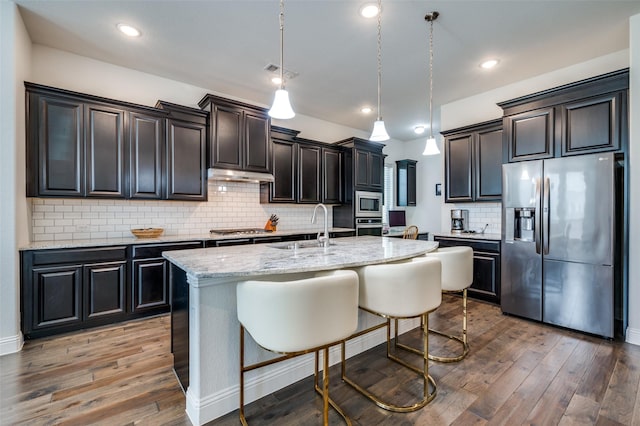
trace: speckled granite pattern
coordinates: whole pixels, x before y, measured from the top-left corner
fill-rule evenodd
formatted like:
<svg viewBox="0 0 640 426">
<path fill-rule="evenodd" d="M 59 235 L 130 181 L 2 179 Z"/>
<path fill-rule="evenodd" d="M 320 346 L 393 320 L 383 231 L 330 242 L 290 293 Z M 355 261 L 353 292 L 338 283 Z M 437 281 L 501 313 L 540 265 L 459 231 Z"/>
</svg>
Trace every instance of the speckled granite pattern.
<svg viewBox="0 0 640 426">
<path fill-rule="evenodd" d="M 314 234 L 314 231 L 304 230 L 291 230 L 289 231 L 279 231 L 261 234 L 257 234 L 241 235 L 237 234 L 223 235 L 212 235 L 208 233 L 201 235 L 183 236 L 185 235 L 166 236 L 162 236 L 154 238 L 136 238 L 132 236 L 129 238 L 116 238 L 94 239 L 71 240 L 45 241 L 33 242 L 19 249 L 22 250 L 56 249 L 71 248 L 94 247 L 136 244 L 152 244 L 191 241 L 206 241 L 245 238 L 271 237 L 297 235 Z M 354 231 L 354 229 L 342 228 L 331 228 L 329 232 L 339 232 Z"/>
<path fill-rule="evenodd" d="M 459 233 L 441 232 L 436 233 L 432 233 L 434 237 L 453 238 L 459 238 L 481 240 L 491 240 L 491 241 L 495 240 L 500 241 L 501 239 L 501 234 L 494 234 L 496 233 L 491 234 L 487 233 L 483 234 L 477 233 Z"/>
<path fill-rule="evenodd" d="M 368 264 L 382 263 L 414 257 L 436 249 L 439 243 L 431 241 L 407 240 L 383 237 L 361 236 L 333 239 L 331 241 L 332 245 L 327 249 L 320 247 L 294 249 L 278 249 L 273 246 L 288 244 L 281 243 L 222 247 L 163 252 L 163 256 L 197 279 L 251 276 L 317 271 L 362 266 Z"/>
</svg>

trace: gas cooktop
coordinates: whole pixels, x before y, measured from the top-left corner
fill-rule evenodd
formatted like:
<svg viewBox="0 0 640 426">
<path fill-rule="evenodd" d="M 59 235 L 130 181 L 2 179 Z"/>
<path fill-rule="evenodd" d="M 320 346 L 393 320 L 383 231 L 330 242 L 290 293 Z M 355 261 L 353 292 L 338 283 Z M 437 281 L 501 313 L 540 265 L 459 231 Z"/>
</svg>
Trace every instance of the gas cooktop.
<svg viewBox="0 0 640 426">
<path fill-rule="evenodd" d="M 267 230 L 260 228 L 239 228 L 235 229 L 211 229 L 210 234 L 224 235 L 239 234 L 243 235 L 246 234 L 256 234 L 271 233 L 271 230 Z"/>
</svg>

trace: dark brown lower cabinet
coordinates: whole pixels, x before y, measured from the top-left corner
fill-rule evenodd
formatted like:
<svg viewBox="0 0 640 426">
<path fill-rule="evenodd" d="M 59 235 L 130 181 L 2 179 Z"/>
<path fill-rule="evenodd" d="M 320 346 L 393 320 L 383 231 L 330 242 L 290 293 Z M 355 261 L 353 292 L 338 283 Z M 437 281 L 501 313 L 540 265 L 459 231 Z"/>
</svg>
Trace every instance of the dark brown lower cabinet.
<svg viewBox="0 0 640 426">
<path fill-rule="evenodd" d="M 84 265 L 84 308 L 85 306 L 84 319 L 90 319 L 104 317 L 123 317 L 126 312 L 126 261 Z"/>
<path fill-rule="evenodd" d="M 501 280 L 500 255 L 500 241 L 464 238 L 444 237 L 435 236 L 434 240 L 439 242 L 439 247 L 466 246 L 470 246 L 474 250 L 473 279 L 473 283 L 468 290 L 469 297 L 475 298 L 498 304 L 500 304 L 500 284 Z"/>
</svg>

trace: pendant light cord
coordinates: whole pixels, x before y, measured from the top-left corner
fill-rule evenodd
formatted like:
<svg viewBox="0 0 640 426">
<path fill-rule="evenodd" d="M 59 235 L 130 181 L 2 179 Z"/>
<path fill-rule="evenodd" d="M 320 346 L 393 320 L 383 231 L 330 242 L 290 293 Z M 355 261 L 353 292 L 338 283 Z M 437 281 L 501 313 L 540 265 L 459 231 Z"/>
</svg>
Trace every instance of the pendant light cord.
<svg viewBox="0 0 640 426">
<path fill-rule="evenodd" d="M 381 0 L 378 0 L 378 5 L 377 28 L 377 91 L 378 115 L 377 120 L 380 121 L 382 120 L 381 107 L 381 76 L 382 72 L 381 59 L 381 12 L 382 14 L 381 5 Z"/>
<path fill-rule="evenodd" d="M 284 47 L 283 49 L 284 43 L 284 0 L 280 0 L 280 12 L 279 16 L 280 30 L 280 89 L 285 89 L 283 64 L 284 62 L 283 58 L 284 54 Z"/>
<path fill-rule="evenodd" d="M 430 134 L 430 138 L 433 139 L 433 102 L 433 21 L 435 18 L 434 16 L 430 21 L 430 27 L 429 56 L 429 112 Z"/>
</svg>

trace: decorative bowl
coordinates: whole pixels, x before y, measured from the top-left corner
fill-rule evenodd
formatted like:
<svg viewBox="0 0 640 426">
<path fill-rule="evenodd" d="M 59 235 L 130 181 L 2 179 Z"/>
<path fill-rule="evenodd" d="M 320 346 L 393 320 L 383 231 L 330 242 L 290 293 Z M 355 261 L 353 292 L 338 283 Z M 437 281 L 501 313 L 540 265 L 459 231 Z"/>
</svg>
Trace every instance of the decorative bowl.
<svg viewBox="0 0 640 426">
<path fill-rule="evenodd" d="M 131 233 L 135 236 L 139 238 L 152 238 L 159 237 L 164 232 L 164 228 L 139 228 L 137 229 L 131 229 Z"/>
</svg>

